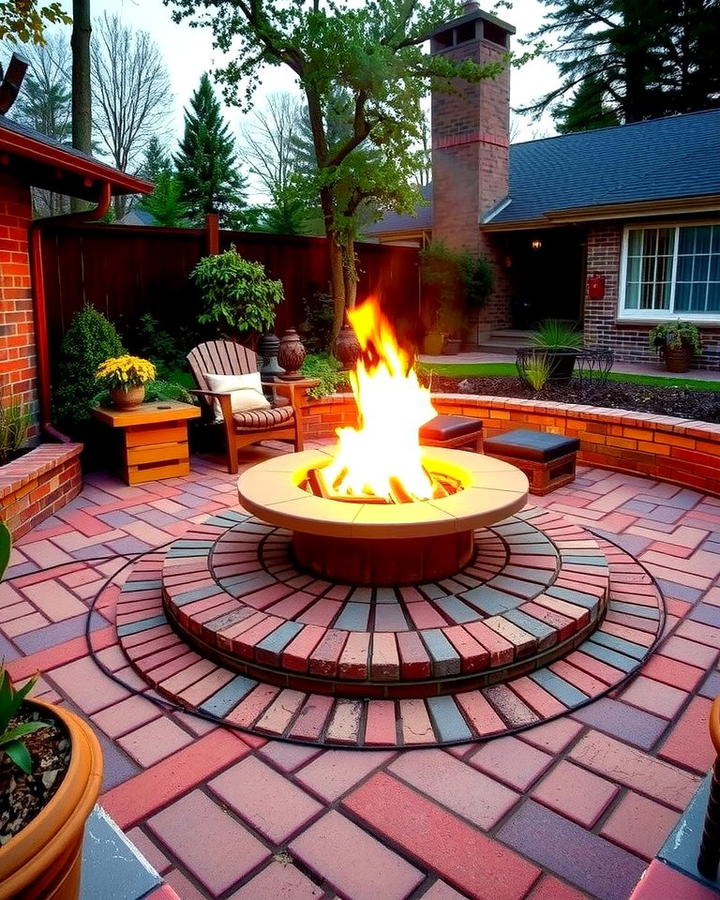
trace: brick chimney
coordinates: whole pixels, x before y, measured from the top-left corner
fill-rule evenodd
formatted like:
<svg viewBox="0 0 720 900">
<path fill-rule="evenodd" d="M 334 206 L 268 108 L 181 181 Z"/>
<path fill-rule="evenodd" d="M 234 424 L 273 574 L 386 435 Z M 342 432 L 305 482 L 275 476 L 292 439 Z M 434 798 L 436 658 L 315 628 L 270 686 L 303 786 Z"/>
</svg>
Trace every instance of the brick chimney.
<svg viewBox="0 0 720 900">
<path fill-rule="evenodd" d="M 432 98 L 433 237 L 454 249 L 494 254 L 479 230 L 479 223 L 487 212 L 508 194 L 509 103 L 510 73 L 508 65 L 497 78 L 484 80 L 476 84 L 459 81 L 455 83 L 453 93 L 434 92 Z M 476 2 L 465 3 L 463 16 L 441 26 L 431 36 L 432 55 L 443 54 L 456 62 L 469 59 L 481 64 L 500 61 L 509 48 L 510 36 L 515 33 L 515 28 L 480 10 Z"/>
</svg>

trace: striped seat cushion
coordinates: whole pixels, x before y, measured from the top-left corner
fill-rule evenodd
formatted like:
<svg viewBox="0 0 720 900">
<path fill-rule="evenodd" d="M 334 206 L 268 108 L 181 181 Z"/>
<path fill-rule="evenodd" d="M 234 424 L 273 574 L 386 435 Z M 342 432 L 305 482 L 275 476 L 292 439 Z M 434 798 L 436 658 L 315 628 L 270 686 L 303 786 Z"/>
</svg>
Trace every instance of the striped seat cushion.
<svg viewBox="0 0 720 900">
<path fill-rule="evenodd" d="M 237 427 L 242 430 L 262 430 L 292 423 L 294 419 L 294 412 L 293 407 L 288 405 L 264 409 L 249 410 L 241 413 L 234 414 L 233 419 Z"/>
</svg>

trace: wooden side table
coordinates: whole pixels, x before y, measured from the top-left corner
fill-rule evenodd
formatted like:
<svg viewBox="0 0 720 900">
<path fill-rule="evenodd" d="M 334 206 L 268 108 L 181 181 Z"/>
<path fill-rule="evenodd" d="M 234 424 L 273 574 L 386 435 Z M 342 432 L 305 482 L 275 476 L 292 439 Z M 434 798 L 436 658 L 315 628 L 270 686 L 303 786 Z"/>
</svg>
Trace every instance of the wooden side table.
<svg viewBox="0 0 720 900">
<path fill-rule="evenodd" d="M 188 420 L 200 417 L 200 409 L 190 404 L 174 401 L 162 401 L 153 403 L 145 403 L 133 410 L 125 411 L 103 407 L 93 408 L 92 415 L 98 420 L 114 429 L 119 429 L 122 436 L 121 476 L 129 486 L 154 480 L 190 474 L 187 425 Z"/>
</svg>

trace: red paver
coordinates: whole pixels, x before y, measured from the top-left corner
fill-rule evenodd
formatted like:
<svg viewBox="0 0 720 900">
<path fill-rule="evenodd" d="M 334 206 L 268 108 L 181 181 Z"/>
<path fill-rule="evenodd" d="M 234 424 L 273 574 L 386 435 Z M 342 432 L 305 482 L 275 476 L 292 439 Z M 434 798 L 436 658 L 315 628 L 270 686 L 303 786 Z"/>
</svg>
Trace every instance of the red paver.
<svg viewBox="0 0 720 900">
<path fill-rule="evenodd" d="M 127 832 L 127 837 L 159 874 L 163 874 L 171 868 L 171 863 L 169 859 L 152 839 L 139 827 L 135 827 Z"/>
<path fill-rule="evenodd" d="M 219 798 L 268 840 L 279 845 L 286 841 L 324 809 L 320 804 L 286 778 L 258 759 L 250 757 L 243 760 L 209 782 L 209 787 Z"/>
<path fill-rule="evenodd" d="M 268 732 L 272 734 L 282 734 L 290 723 L 292 719 L 303 703 L 306 697 L 304 693 L 288 689 L 280 691 L 276 698 L 257 721 L 256 726 L 259 730 Z"/>
<path fill-rule="evenodd" d="M 242 826 L 201 791 L 194 790 L 151 818 L 148 823 L 153 832 L 163 841 L 214 897 L 222 893 L 271 856 L 270 851 Z"/>
<path fill-rule="evenodd" d="M 697 789 L 699 778 L 599 732 L 591 731 L 580 740 L 570 753 L 571 759 L 606 777 L 666 804 L 677 810 L 684 810 Z"/>
<path fill-rule="evenodd" d="M 641 671 L 644 676 L 678 688 L 684 691 L 693 691 L 705 676 L 704 670 L 688 664 L 677 661 L 656 653 L 644 664 Z"/>
<path fill-rule="evenodd" d="M 181 749 L 193 741 L 193 737 L 165 716 L 154 720 L 127 734 L 117 739 L 117 743 L 142 766 L 146 768 L 151 766 Z"/>
<path fill-rule="evenodd" d="M 103 674 L 95 662 L 90 657 L 85 657 L 63 666 L 54 669 L 46 674 L 69 698 L 86 713 L 91 714 L 129 697 L 128 691 Z"/>
<path fill-rule="evenodd" d="M 474 823 L 485 830 L 492 828 L 514 805 L 519 798 L 518 794 L 440 749 L 427 749 L 404 754 L 389 766 L 389 771 L 460 816 Z"/>
<path fill-rule="evenodd" d="M 588 896 L 578 889 L 562 882 L 557 878 L 552 875 L 544 874 L 540 880 L 528 896 L 527 900 L 584 900 Z"/>
<path fill-rule="evenodd" d="M 370 678 L 377 680 L 398 680 L 400 673 L 400 663 L 397 644 L 394 633 L 380 633 L 373 634 L 372 641 L 372 652 L 370 664 Z M 341 671 L 343 662 L 341 658 Z"/>
<path fill-rule="evenodd" d="M 402 736 L 404 744 L 412 746 L 420 744 L 435 743 L 435 737 L 431 722 L 425 704 L 422 700 L 410 700 L 400 700 L 400 705 L 402 716 Z"/>
<path fill-rule="evenodd" d="M 365 733 L 365 743 L 371 746 L 391 744 L 397 742 L 397 720 L 395 704 L 392 700 L 372 700 L 367 705 Z"/>
<path fill-rule="evenodd" d="M 102 795 L 99 802 L 120 827 L 125 829 L 145 819 L 148 815 L 215 774 L 220 770 L 244 757 L 251 748 L 230 732 L 220 730 L 209 734 L 195 741 L 186 748 Z"/>
<path fill-rule="evenodd" d="M 337 671 L 337 664 L 348 636 L 347 632 L 329 629 L 324 637 L 312 652 L 310 659 L 309 670 L 311 674 L 320 676 L 329 677 L 336 675 Z"/>
<path fill-rule="evenodd" d="M 337 671 L 340 678 L 358 680 L 366 680 L 368 676 L 368 658 L 370 639 L 370 634 L 362 632 L 350 632 L 338 661 Z"/>
<path fill-rule="evenodd" d="M 324 891 L 316 885 L 293 865 L 288 862 L 272 861 L 263 870 L 230 896 L 228 900 L 262 900 L 262 898 L 276 898 L 276 900 L 310 900 L 321 897 Z"/>
<path fill-rule="evenodd" d="M 397 641 L 401 662 L 401 671 L 403 679 L 409 680 L 426 678 L 430 677 L 432 670 L 432 662 L 418 634 L 414 632 L 397 633 Z"/>
<path fill-rule="evenodd" d="M 470 764 L 484 773 L 497 779 L 519 791 L 526 791 L 535 780 L 553 764 L 553 757 L 513 737 L 505 737 L 483 744 L 479 750 L 467 759 Z"/>
<path fill-rule="evenodd" d="M 313 625 L 307 625 L 284 649 L 281 656 L 282 668 L 305 673 L 308 669 L 308 663 L 309 657 L 314 649 L 325 634 L 325 628 Z"/>
<path fill-rule="evenodd" d="M 331 811 L 290 844 L 289 849 L 302 863 L 331 884 L 341 895 L 358 900 L 403 900 L 425 879 L 422 872 L 336 811 Z"/>
<path fill-rule="evenodd" d="M 514 900 L 525 895 L 538 877 L 541 871 L 515 853 L 497 843 L 446 810 L 385 774 L 377 774 L 343 801 L 343 806 L 386 839 L 435 872 L 451 884 L 471 897 L 490 897 L 496 900 Z"/>
<path fill-rule="evenodd" d="M 300 711 L 290 731 L 291 736 L 301 740 L 313 740 L 318 738 L 322 732 L 334 702 L 332 698 L 319 695 L 311 695 Z"/>
<path fill-rule="evenodd" d="M 91 720 L 111 738 L 117 738 L 160 716 L 161 711 L 157 706 L 141 696 L 132 696 L 93 715 Z"/>
<path fill-rule="evenodd" d="M 473 692 L 467 692 L 456 695 L 455 699 L 479 735 L 488 735 L 505 730 L 505 724 L 478 690 Z"/>
<path fill-rule="evenodd" d="M 660 748 L 659 754 L 662 758 L 681 765 L 702 774 L 706 773 L 714 763 L 716 755 L 711 742 L 708 730 L 709 716 L 712 700 L 699 696 L 693 698 L 688 707 L 674 727 L 670 735 Z"/>
<path fill-rule="evenodd" d="M 531 792 L 532 797 L 557 812 L 587 828 L 592 828 L 619 790 L 616 785 L 562 759 L 556 766 Z"/>
<path fill-rule="evenodd" d="M 348 750 L 327 750 L 296 773 L 295 779 L 328 803 L 332 803 L 356 785 L 376 769 L 392 758 L 392 752 L 371 751 L 359 753 Z"/>
<path fill-rule="evenodd" d="M 649 860 L 656 856 L 678 819 L 677 812 L 630 790 L 621 800 L 604 823 L 600 831 L 602 835 L 630 852 Z"/>
<path fill-rule="evenodd" d="M 663 717 L 669 719 L 675 716 L 687 699 L 687 694 L 681 690 L 640 675 L 630 685 L 620 696 L 623 701 L 639 708 Z"/>
<path fill-rule="evenodd" d="M 631 900 L 677 900 L 717 900 L 717 891 L 713 888 L 703 885 L 686 875 L 657 860 L 653 860 L 643 878 L 639 883 L 631 896 Z"/>
</svg>

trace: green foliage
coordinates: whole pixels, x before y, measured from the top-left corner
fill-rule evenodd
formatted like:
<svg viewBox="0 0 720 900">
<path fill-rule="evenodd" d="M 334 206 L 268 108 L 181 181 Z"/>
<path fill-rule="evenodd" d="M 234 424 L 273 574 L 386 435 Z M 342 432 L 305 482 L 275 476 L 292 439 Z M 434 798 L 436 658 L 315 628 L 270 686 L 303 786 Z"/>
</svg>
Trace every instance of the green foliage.
<svg viewBox="0 0 720 900">
<path fill-rule="evenodd" d="M 335 357 L 328 353 L 312 353 L 307 355 L 301 369 L 302 374 L 309 378 L 317 378 L 321 383 L 307 392 L 310 397 L 317 399 L 336 392 L 341 387 L 347 387 L 349 383 L 347 378 L 347 374 L 343 371 L 340 363 Z"/>
<path fill-rule="evenodd" d="M 565 104 L 559 104 L 553 108 L 552 113 L 555 124 L 559 133 L 563 134 L 612 126 L 619 124 L 619 119 L 616 111 L 606 105 L 603 87 L 596 76 L 590 76 L 583 81 L 573 95 L 569 103 Z"/>
<path fill-rule="evenodd" d="M 545 385 L 552 374 L 553 364 L 547 353 L 539 352 L 535 352 L 527 360 L 525 364 L 523 373 L 525 379 L 534 391 L 540 391 Z"/>
<path fill-rule="evenodd" d="M 306 299 L 303 300 L 305 318 L 300 327 L 304 345 L 310 353 L 321 353 L 328 350 L 330 345 L 334 314 L 332 299 L 328 293 L 316 291 L 310 300 Z"/>
<path fill-rule="evenodd" d="M 25 0 L 21 2 L 13 0 L 6 2 L 0 2 L 0 40 L 7 40 L 13 43 L 24 43 L 45 44 L 44 31 L 48 24 L 70 24 L 73 20 L 63 11 L 61 2 L 53 2 L 39 7 L 37 0 Z"/>
<path fill-rule="evenodd" d="M 54 381 L 54 417 L 61 425 L 71 430 L 90 421 L 90 408 L 97 389 L 95 374 L 99 365 L 106 359 L 123 355 L 124 351 L 119 335 L 107 318 L 91 306 L 87 305 L 79 312 L 75 314 L 61 344 L 59 363 Z"/>
<path fill-rule="evenodd" d="M 532 346 L 549 349 L 581 349 L 583 345 L 583 334 L 575 324 L 556 319 L 549 319 L 541 322 L 531 337 Z"/>
<path fill-rule="evenodd" d="M 677 350 L 685 346 L 689 346 L 695 355 L 700 355 L 702 351 L 701 340 L 699 330 L 694 323 L 678 320 L 671 322 L 661 323 L 655 326 L 649 333 L 649 343 L 652 348 L 660 350 L 667 348 Z"/>
<path fill-rule="evenodd" d="M 162 175 L 168 175 L 173 173 L 172 161 L 157 136 L 153 135 L 148 142 L 144 152 L 144 158 L 139 171 L 139 175 L 155 184 Z"/>
<path fill-rule="evenodd" d="M 191 278 L 201 291 L 206 310 L 197 318 L 200 323 L 211 323 L 238 333 L 254 330 L 258 332 L 271 328 L 275 318 L 275 307 L 283 298 L 283 287 L 281 281 L 268 279 L 263 264 L 248 261 L 241 257 L 233 244 L 227 252 L 202 258 L 191 272 Z"/>
<path fill-rule="evenodd" d="M 487 259 L 465 252 L 452 250 L 439 241 L 434 241 L 420 252 L 421 276 L 425 297 L 432 312 L 432 322 L 426 322 L 426 327 L 449 334 L 457 334 L 465 328 L 471 311 L 482 307 L 491 293 L 493 281 L 491 267 Z"/>
<path fill-rule="evenodd" d="M 180 199 L 187 209 L 188 218 L 193 225 L 202 226 L 207 213 L 218 213 L 221 227 L 235 227 L 242 223 L 241 211 L 245 204 L 246 181 L 237 169 L 234 142 L 207 74 L 203 74 L 198 88 L 191 97 L 190 107 L 185 109 L 185 131 L 179 150 L 174 159 L 181 191 Z"/>
<path fill-rule="evenodd" d="M 597 0 L 591 3 L 579 0 L 540 0 L 549 10 L 540 28 L 529 36 L 529 41 L 540 41 L 545 58 L 559 66 L 559 86 L 547 93 L 534 104 L 519 111 L 539 115 L 569 93 L 575 91 L 575 100 L 571 101 L 571 125 L 579 130 L 594 126 L 600 110 L 614 112 L 620 122 L 629 122 L 716 107 L 720 96 L 720 57 L 716 51 L 720 40 L 720 4 L 715 0 L 687 0 L 681 3 L 668 3 L 664 0 Z M 581 97 L 581 85 L 589 83 L 587 93 Z"/>
<path fill-rule="evenodd" d="M 4 665 L 0 662 L 0 752 L 4 752 L 25 774 L 30 774 L 32 767 L 32 759 L 22 739 L 29 734 L 49 726 L 45 723 L 37 721 L 11 725 L 11 720 L 17 715 L 24 700 L 37 681 L 37 676 L 30 678 L 20 690 L 16 690 Z"/>
<path fill-rule="evenodd" d="M 1 582 L 9 563 L 12 546 L 12 537 L 8 527 L 4 522 L 0 521 L 0 580 Z"/>
<path fill-rule="evenodd" d="M 7 463 L 18 450 L 22 447 L 26 440 L 30 421 L 30 416 L 22 403 L 12 398 L 0 404 L 0 465 Z"/>
<path fill-rule="evenodd" d="M 142 210 L 150 214 L 154 220 L 153 224 L 164 227 L 187 227 L 189 223 L 190 205 L 183 201 L 183 188 L 179 176 L 172 173 L 160 173 L 155 180 L 155 190 L 150 194 L 143 197 L 137 206 Z"/>
<path fill-rule="evenodd" d="M 186 351 L 180 346 L 181 339 L 187 330 L 180 328 L 178 337 L 161 327 L 159 322 L 151 313 L 146 313 L 141 316 L 131 334 L 133 347 L 139 355 L 151 360 L 155 364 L 159 378 L 167 380 L 168 373 L 184 366 L 185 362 Z M 189 340 L 188 349 L 197 342 L 194 335 Z"/>
</svg>

